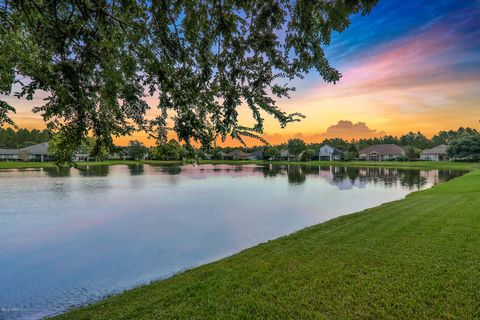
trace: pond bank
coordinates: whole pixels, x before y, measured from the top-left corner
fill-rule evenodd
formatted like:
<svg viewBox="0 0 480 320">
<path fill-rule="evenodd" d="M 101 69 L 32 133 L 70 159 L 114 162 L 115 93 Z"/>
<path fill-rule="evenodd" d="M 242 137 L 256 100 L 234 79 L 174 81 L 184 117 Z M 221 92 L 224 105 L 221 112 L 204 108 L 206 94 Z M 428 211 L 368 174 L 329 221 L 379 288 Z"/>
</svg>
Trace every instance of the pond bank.
<svg viewBox="0 0 480 320">
<path fill-rule="evenodd" d="M 431 189 L 411 194 L 405 199 L 332 220 L 254 247 L 228 258 L 181 273 L 171 278 L 134 289 L 94 304 L 62 314 L 58 319 L 96 319 L 243 318 L 330 318 L 334 319 L 353 318 L 475 318 L 479 316 L 480 269 L 477 264 L 480 250 L 480 170 L 476 170 L 466 175 L 436 186 Z"/>
</svg>

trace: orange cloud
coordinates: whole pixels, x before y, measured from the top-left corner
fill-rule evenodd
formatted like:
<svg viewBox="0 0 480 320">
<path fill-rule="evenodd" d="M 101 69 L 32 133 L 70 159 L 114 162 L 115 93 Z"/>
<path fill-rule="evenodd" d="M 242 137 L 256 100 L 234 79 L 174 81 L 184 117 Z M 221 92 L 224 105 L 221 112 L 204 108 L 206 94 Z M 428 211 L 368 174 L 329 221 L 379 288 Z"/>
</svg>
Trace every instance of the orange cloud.
<svg viewBox="0 0 480 320">
<path fill-rule="evenodd" d="M 359 122 L 354 124 L 353 122 L 346 120 L 342 120 L 338 122 L 338 123 L 327 128 L 326 132 L 322 136 L 325 138 L 342 138 L 346 139 L 359 138 L 368 138 L 381 136 L 386 134 L 384 131 L 379 131 L 374 129 L 370 129 L 365 122 Z"/>
</svg>

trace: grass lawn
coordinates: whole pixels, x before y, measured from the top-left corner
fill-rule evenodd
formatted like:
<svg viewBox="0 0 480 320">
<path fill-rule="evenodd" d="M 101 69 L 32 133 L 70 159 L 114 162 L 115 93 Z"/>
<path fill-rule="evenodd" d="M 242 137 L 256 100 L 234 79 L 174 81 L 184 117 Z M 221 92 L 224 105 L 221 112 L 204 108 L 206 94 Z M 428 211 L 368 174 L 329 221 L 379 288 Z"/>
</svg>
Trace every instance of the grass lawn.
<svg viewBox="0 0 480 320">
<path fill-rule="evenodd" d="M 480 169 L 466 175 L 428 190 L 411 194 L 405 199 L 332 220 L 257 246 L 225 259 L 181 273 L 171 278 L 134 289 L 92 305 L 70 311 L 57 319 L 303 319 L 480 319 Z"/>
</svg>

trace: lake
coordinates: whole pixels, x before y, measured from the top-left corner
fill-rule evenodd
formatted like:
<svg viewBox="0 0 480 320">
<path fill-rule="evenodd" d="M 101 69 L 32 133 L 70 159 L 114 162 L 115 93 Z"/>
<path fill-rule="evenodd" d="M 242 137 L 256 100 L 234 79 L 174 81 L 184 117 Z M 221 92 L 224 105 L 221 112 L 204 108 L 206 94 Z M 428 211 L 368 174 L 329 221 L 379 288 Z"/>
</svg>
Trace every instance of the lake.
<svg viewBox="0 0 480 320">
<path fill-rule="evenodd" d="M 0 170 L 0 319 L 36 319 L 61 312 L 70 307 L 95 301 L 103 297 L 189 268 L 225 257 L 260 243 L 330 219 L 404 197 L 411 192 L 428 188 L 435 184 L 464 174 L 458 171 L 430 171 L 366 168 L 320 167 L 316 166 L 244 165 L 157 166 L 149 165 L 116 165 L 66 169 L 49 168 Z"/>
</svg>

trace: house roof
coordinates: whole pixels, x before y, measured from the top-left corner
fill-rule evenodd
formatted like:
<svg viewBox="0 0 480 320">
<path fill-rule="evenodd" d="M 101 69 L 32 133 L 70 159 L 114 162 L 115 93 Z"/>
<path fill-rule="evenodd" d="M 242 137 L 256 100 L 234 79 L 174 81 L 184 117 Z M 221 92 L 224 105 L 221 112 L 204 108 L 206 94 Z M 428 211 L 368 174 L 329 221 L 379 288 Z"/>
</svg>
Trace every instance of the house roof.
<svg viewBox="0 0 480 320">
<path fill-rule="evenodd" d="M 341 155 L 342 151 L 339 149 L 328 144 L 325 144 L 320 148 L 319 152 L 322 150 L 320 149 L 326 146 L 327 146 L 333 149 L 333 153 L 331 154 L 336 155 Z"/>
<path fill-rule="evenodd" d="M 49 143 L 47 142 L 43 143 L 42 143 L 27 147 L 19 149 L 19 151 L 23 151 L 25 150 L 29 152 L 30 154 L 43 155 L 47 155 L 48 153 L 48 151 Z"/>
<path fill-rule="evenodd" d="M 0 149 L 0 155 L 14 155 L 18 154 L 18 150 L 20 149 Z"/>
<path fill-rule="evenodd" d="M 440 145 L 439 145 L 431 149 L 427 149 L 421 152 L 422 155 L 446 155 L 447 153 L 448 146 L 444 144 Z"/>
<path fill-rule="evenodd" d="M 226 154 L 226 156 L 231 157 L 236 157 L 234 156 L 243 157 L 247 157 L 251 155 L 248 153 L 246 153 L 238 149 L 236 149 Z"/>
<path fill-rule="evenodd" d="M 263 156 L 263 152 L 262 150 L 258 150 L 253 152 L 249 155 L 252 156 Z"/>
<path fill-rule="evenodd" d="M 403 153 L 403 148 L 397 145 L 393 144 L 376 144 L 378 145 L 373 145 L 364 149 L 359 152 L 361 154 L 365 154 L 376 153 L 382 155 L 402 155 Z"/>
<path fill-rule="evenodd" d="M 15 155 L 20 153 L 18 152 L 26 151 L 34 155 L 47 155 L 48 153 L 48 146 L 49 146 L 48 142 L 44 142 L 46 143 L 42 143 L 23 148 L 17 149 L 0 149 L 0 154 L 7 155 Z"/>
<path fill-rule="evenodd" d="M 281 150 L 280 152 L 280 156 L 282 157 L 286 157 L 290 155 L 289 154 L 288 150 Z"/>
</svg>

